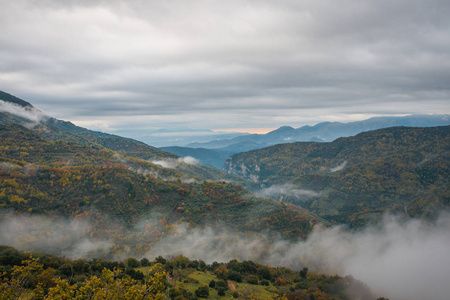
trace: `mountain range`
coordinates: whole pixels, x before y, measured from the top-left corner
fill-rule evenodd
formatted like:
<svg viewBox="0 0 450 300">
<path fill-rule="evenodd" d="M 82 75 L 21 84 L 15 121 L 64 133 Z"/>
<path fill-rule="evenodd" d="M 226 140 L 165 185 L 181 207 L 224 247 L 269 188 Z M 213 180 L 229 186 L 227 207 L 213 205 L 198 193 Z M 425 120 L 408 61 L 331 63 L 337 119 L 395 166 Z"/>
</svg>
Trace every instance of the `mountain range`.
<svg viewBox="0 0 450 300">
<path fill-rule="evenodd" d="M 34 211 L 60 213 L 61 197 L 74 197 L 74 207 L 82 211 L 94 202 L 96 209 L 115 215 L 125 226 L 132 226 L 145 208 L 142 204 L 155 199 L 165 199 L 161 204 L 168 220 L 174 220 L 180 216 L 177 212 L 189 211 L 189 217 L 183 214 L 183 219 L 194 224 L 201 224 L 203 219 L 210 219 L 217 208 L 220 218 L 227 218 L 224 209 L 236 213 L 237 220 L 246 214 L 251 214 L 250 207 L 262 206 L 269 211 L 277 207 L 270 200 L 253 195 L 232 184 L 212 183 L 222 180 L 238 184 L 265 197 L 296 205 L 291 207 L 281 206 L 285 219 L 282 224 L 297 214 L 303 216 L 299 220 L 344 223 L 360 226 L 377 218 L 386 211 L 406 212 L 410 216 L 428 215 L 432 217 L 437 210 L 448 207 L 449 174 L 449 126 L 411 128 L 407 127 L 392 127 L 359 133 L 355 136 L 339 138 L 331 142 L 303 142 L 287 143 L 235 154 L 237 143 L 222 148 L 222 160 L 227 159 L 222 172 L 214 168 L 201 165 L 191 158 L 187 159 L 131 139 L 89 130 L 45 115 L 27 102 L 2 91 L 0 105 L 0 122 L 3 148 L 0 156 L 6 179 L 12 178 L 15 183 L 4 186 L 3 206 L 24 212 L 24 208 Z M 444 116 L 413 116 L 398 118 L 376 118 L 354 123 L 324 123 L 311 127 L 301 127 L 299 131 L 329 132 L 333 126 L 354 130 L 390 124 L 419 124 L 426 126 L 448 122 Z M 36 176 L 31 182 L 24 181 L 18 173 L 25 174 L 36 166 L 57 179 L 58 194 L 47 194 L 54 189 L 47 185 L 56 185 L 54 180 L 40 182 Z M 97 178 L 99 173 L 116 179 L 107 179 L 124 188 L 112 191 L 110 185 L 98 184 L 84 188 L 82 178 Z M 116 199 L 105 195 L 119 195 L 129 206 L 117 215 L 106 203 L 115 203 Z M 293 128 L 283 127 L 258 138 L 269 137 L 292 136 Z M 78 175 L 68 191 L 64 185 L 67 168 Z M 215 156 L 211 149 L 196 149 L 201 159 L 213 161 Z M 39 207 L 41 197 L 49 198 L 58 205 L 52 208 Z M 145 180 L 156 183 L 156 197 L 145 188 Z M 194 156 L 188 147 L 175 151 L 184 156 Z M 203 198 L 201 208 L 186 199 L 186 195 L 189 199 Z M 304 233 L 308 231 L 301 221 L 297 229 Z M 95 194 L 102 198 L 100 202 L 91 199 Z M 131 179 L 122 181 L 124 171 Z M 31 194 L 36 196 L 33 201 L 26 200 Z M 99 171 L 106 167 L 112 168 L 109 172 Z M 184 191 L 180 198 L 176 189 Z M 92 195 L 84 200 L 83 194 Z M 65 170 L 56 172 L 54 168 Z M 201 210 L 208 208 L 211 212 Z"/>
<path fill-rule="evenodd" d="M 185 147 L 162 147 L 161 149 L 182 156 L 190 156 L 196 158 L 202 164 L 221 169 L 227 157 L 233 154 L 262 148 L 278 144 L 302 141 L 330 142 L 338 138 L 352 136 L 361 132 L 397 126 L 420 127 L 445 126 L 450 125 L 450 115 L 410 115 L 402 117 L 376 117 L 365 120 L 345 123 L 337 122 L 326 122 L 320 123 L 314 126 L 304 126 L 296 129 L 289 126 L 284 126 L 265 134 L 256 134 L 244 135 L 228 139 L 221 139 L 215 140 L 205 143 L 193 143 L 189 144 Z"/>
</svg>

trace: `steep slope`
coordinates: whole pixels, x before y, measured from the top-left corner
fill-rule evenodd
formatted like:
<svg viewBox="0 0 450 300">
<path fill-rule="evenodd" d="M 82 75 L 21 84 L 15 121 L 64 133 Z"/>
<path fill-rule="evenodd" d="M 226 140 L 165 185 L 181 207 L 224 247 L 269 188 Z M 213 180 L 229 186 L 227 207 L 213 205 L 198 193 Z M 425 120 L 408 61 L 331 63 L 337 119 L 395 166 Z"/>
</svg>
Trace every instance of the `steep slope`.
<svg viewBox="0 0 450 300">
<path fill-rule="evenodd" d="M 243 176 L 266 188 L 270 187 L 269 192 L 288 201 L 296 203 L 330 220 L 361 224 L 385 211 L 403 211 L 412 216 L 427 214 L 432 215 L 441 209 L 449 206 L 450 179 L 450 126 L 419 128 L 396 127 L 362 133 L 352 137 L 338 139 L 330 143 L 315 143 L 301 142 L 290 144 L 282 144 L 266 148 L 233 155 L 226 163 L 224 170 L 229 173 Z"/>
<path fill-rule="evenodd" d="M 32 129 L 43 137 L 55 141 L 59 139 L 70 141 L 74 141 L 83 144 L 100 147 L 121 152 L 124 154 L 144 159 L 157 158 L 176 158 L 176 155 L 162 151 L 138 141 L 118 136 L 86 129 L 75 125 L 70 122 L 59 120 L 46 115 L 29 103 L 23 100 L 4 92 L 0 91 L 0 124 L 20 124 Z"/>
<path fill-rule="evenodd" d="M 75 142 L 79 144 L 100 149 L 108 149 L 118 152 L 119 154 L 160 163 L 161 165 L 178 170 L 192 177 L 196 177 L 202 180 L 227 180 L 239 183 L 244 183 L 241 179 L 228 176 L 214 168 L 192 163 L 186 163 L 178 155 L 164 151 L 135 140 L 101 132 L 89 130 L 75 125 L 70 122 L 59 120 L 46 115 L 29 103 L 4 92 L 0 91 L 0 124 L 19 124 L 32 130 L 40 136 L 53 141 L 61 140 Z"/>
<path fill-rule="evenodd" d="M 90 240 L 108 240 L 112 245 L 104 255 L 122 255 L 126 253 L 141 254 L 147 252 L 158 239 L 178 226 L 196 227 L 200 226 L 225 227 L 240 234 L 257 234 L 264 232 L 269 236 L 281 236 L 295 239 L 305 237 L 310 232 L 313 219 L 303 211 L 294 209 L 265 198 L 258 197 L 249 193 L 243 188 L 228 182 L 201 181 L 202 176 L 190 176 L 173 168 L 165 168 L 150 162 L 123 155 L 108 149 L 100 149 L 70 141 L 45 139 L 34 131 L 16 124 L 0 125 L 0 205 L 3 222 L 18 215 L 45 216 L 51 220 L 62 218 L 77 224 L 85 224 L 80 235 Z M 13 241 L 20 241 L 21 248 L 32 249 L 38 244 L 35 239 L 40 236 L 45 242 L 49 226 L 41 226 L 39 221 L 32 219 L 20 225 L 18 220 L 13 227 L 29 228 L 12 236 Z M 74 240 L 69 239 L 70 229 L 65 225 L 61 225 L 63 233 L 56 252 L 62 253 L 71 247 L 76 247 Z"/>
</svg>

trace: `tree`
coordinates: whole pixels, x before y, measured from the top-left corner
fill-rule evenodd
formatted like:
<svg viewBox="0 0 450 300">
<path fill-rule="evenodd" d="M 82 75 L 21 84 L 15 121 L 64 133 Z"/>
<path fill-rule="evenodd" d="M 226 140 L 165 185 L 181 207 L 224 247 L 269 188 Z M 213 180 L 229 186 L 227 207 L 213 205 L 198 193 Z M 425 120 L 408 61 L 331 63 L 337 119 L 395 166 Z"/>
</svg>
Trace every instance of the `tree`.
<svg viewBox="0 0 450 300">
<path fill-rule="evenodd" d="M 305 267 L 299 272 L 301 278 L 305 278 L 307 277 L 308 269 L 309 268 Z"/>
<path fill-rule="evenodd" d="M 216 284 L 215 280 L 211 280 L 209 283 L 209 287 L 211 288 L 215 288 Z"/>
<path fill-rule="evenodd" d="M 22 262 L 23 265 L 19 266 L 13 266 L 12 271 L 11 278 L 6 277 L 6 273 L 1 274 L 0 289 L 0 300 L 20 299 L 23 293 L 28 286 L 29 283 L 37 271 L 42 271 L 43 265 L 38 263 L 38 259 L 30 257 L 30 258 Z"/>
<path fill-rule="evenodd" d="M 239 273 L 235 271 L 229 271 L 227 275 L 227 277 L 230 281 L 231 280 L 238 282 L 242 282 L 242 275 Z"/>
<path fill-rule="evenodd" d="M 132 257 L 131 257 L 127 259 L 126 263 L 129 268 L 136 268 L 140 267 L 140 262 L 136 259 Z"/>
<path fill-rule="evenodd" d="M 209 287 L 205 285 L 201 285 L 195 292 L 195 295 L 200 298 L 208 298 L 209 296 Z"/>
<path fill-rule="evenodd" d="M 150 265 L 150 261 L 146 258 L 145 257 L 141 259 L 140 264 L 142 267 L 146 267 Z"/>
<path fill-rule="evenodd" d="M 269 268 L 265 267 L 261 267 L 257 272 L 257 274 L 260 279 L 264 279 L 269 280 L 272 278 L 271 272 L 270 272 Z"/>
<path fill-rule="evenodd" d="M 163 281 L 167 274 L 162 269 L 161 265 L 155 264 L 149 271 L 151 275 L 147 282 L 143 283 L 127 277 L 121 277 L 121 269 L 108 270 L 104 269 L 101 277 L 93 276 L 86 280 L 81 286 L 75 285 L 70 285 L 67 280 L 56 278 L 55 280 L 56 286 L 49 289 L 48 299 L 111 299 L 115 300 L 124 299 L 151 299 L 160 300 L 164 299 L 165 285 Z"/>
<path fill-rule="evenodd" d="M 247 278 L 247 283 L 255 285 L 258 285 L 258 279 L 257 277 L 253 275 L 249 275 Z"/>
</svg>

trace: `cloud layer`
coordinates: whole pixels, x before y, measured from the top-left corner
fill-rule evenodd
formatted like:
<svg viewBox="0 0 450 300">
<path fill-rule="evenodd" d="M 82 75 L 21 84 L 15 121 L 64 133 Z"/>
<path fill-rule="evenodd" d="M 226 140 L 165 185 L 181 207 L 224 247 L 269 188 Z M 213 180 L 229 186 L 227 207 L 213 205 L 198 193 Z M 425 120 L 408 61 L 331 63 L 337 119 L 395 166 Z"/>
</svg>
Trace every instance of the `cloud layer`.
<svg viewBox="0 0 450 300">
<path fill-rule="evenodd" d="M 448 1 L 353 1 L 269 1 L 125 1 L 62 1 L 0 0 L 0 88 L 31 102 L 52 116 L 111 130 L 142 128 L 184 127 L 217 129 L 221 128 L 276 127 L 282 125 L 296 126 L 326 120 L 354 120 L 382 114 L 435 113 L 449 112 L 450 44 L 450 21 L 446 13 L 450 8 Z"/>
</svg>

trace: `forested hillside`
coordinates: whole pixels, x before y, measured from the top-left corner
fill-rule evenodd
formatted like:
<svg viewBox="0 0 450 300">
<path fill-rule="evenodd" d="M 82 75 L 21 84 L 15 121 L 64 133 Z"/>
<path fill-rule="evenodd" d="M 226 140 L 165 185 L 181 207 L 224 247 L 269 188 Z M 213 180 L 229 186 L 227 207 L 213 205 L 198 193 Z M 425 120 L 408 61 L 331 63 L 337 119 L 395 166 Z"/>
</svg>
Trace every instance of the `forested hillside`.
<svg viewBox="0 0 450 300">
<path fill-rule="evenodd" d="M 0 205 L 4 213 L 13 210 L 15 214 L 37 216 L 44 215 L 53 218 L 64 218 L 89 224 L 80 234 L 94 239 L 112 241 L 113 245 L 109 253 L 101 253 L 106 257 L 128 253 L 146 253 L 159 238 L 184 223 L 193 228 L 200 226 L 223 226 L 241 233 L 249 232 L 273 234 L 295 239 L 304 237 L 311 231 L 311 217 L 300 210 L 295 210 L 273 201 L 250 194 L 243 187 L 227 182 L 202 181 L 205 177 L 189 175 L 172 168 L 165 168 L 157 164 L 131 157 L 106 149 L 102 149 L 61 140 L 55 141 L 44 139 L 33 131 L 18 125 L 0 125 Z M 40 245 L 34 241 L 14 235 L 10 240 L 22 243 L 24 249 L 28 246 L 34 249 Z M 32 227 L 35 238 L 44 237 L 48 234 L 48 228 L 37 225 Z M 76 241 L 65 240 L 62 236 L 62 241 L 55 250 L 60 253 L 73 246 Z"/>
<path fill-rule="evenodd" d="M 282 144 L 258 150 L 233 155 L 227 162 L 224 170 L 231 174 L 241 175 L 257 183 L 263 188 L 271 188 L 271 192 L 284 200 L 296 203 L 332 221 L 347 222 L 356 225 L 364 223 L 386 211 L 400 211 L 412 216 L 428 215 L 432 216 L 440 210 L 449 206 L 450 196 L 450 126 L 418 128 L 397 127 L 362 133 L 352 137 L 339 139 L 330 143 L 301 142 L 290 144 Z M 285 193 L 285 190 L 293 190 L 298 192 Z"/>
<path fill-rule="evenodd" d="M 0 245 L 0 268 L 4 273 L 0 274 L 0 299 L 111 299 L 180 299 L 195 300 L 199 298 L 208 299 L 281 299 L 287 300 L 302 299 L 333 299 L 337 300 L 364 299 L 376 299 L 365 285 L 351 277 L 329 276 L 312 273 L 305 266 L 300 272 L 280 267 L 274 268 L 248 261 L 239 262 L 235 260 L 226 262 L 207 264 L 201 260 L 192 260 L 183 256 L 169 258 L 157 257 L 153 262 L 145 258 L 138 260 L 132 257 L 121 261 L 105 261 L 97 259 L 90 260 L 82 259 L 73 260 L 44 253 L 25 253 L 10 247 Z"/>
</svg>

